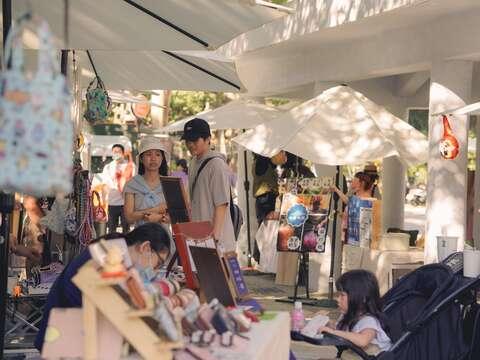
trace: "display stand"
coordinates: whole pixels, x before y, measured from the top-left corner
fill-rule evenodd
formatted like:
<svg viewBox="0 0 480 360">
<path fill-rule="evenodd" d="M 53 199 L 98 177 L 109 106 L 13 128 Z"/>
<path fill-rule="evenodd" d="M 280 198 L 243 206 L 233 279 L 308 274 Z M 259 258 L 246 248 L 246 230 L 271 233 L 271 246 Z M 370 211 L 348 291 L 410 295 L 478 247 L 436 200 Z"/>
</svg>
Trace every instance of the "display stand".
<svg viewBox="0 0 480 360">
<path fill-rule="evenodd" d="M 157 335 L 144 319 L 154 315 L 151 310 L 135 310 L 115 287 L 121 283 L 124 279 L 112 280 L 103 279 L 95 268 L 92 260 L 79 270 L 73 281 L 82 292 L 83 316 L 85 334 L 84 339 L 84 359 L 89 360 L 98 359 L 102 357 L 98 352 L 98 316 L 100 312 L 142 357 L 147 360 L 153 359 L 168 360 L 173 358 L 172 350 L 180 348 L 181 344 L 168 341 Z"/>
<path fill-rule="evenodd" d="M 329 287 L 328 298 L 324 299 L 318 299 L 310 298 L 309 283 L 309 253 L 304 251 L 300 253 L 298 264 L 298 270 L 294 290 L 294 295 L 285 299 L 276 299 L 277 302 L 293 303 L 296 301 L 302 301 L 303 304 L 313 306 L 335 308 L 338 306 L 337 301 L 333 299 L 334 273 L 335 245 L 337 233 L 337 224 L 338 204 L 339 198 L 337 194 L 334 194 L 331 199 L 330 204 L 331 208 L 333 202 L 333 211 L 332 209 L 333 217 L 331 247 L 331 260 L 329 278 Z M 306 297 L 298 297 L 298 289 L 301 276 L 303 278 L 306 289 Z M 335 184 L 338 188 L 340 180 L 340 167 L 336 167 Z"/>
</svg>

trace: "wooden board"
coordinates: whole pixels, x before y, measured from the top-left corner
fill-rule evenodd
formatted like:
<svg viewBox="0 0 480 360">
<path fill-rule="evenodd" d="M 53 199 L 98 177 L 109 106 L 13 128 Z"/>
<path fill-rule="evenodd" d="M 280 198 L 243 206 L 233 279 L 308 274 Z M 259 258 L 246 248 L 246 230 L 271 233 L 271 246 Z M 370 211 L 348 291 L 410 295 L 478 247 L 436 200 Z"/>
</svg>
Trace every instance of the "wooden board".
<svg viewBox="0 0 480 360">
<path fill-rule="evenodd" d="M 298 266 L 299 253 L 289 252 L 278 252 L 277 270 L 275 283 L 278 285 L 285 285 L 294 286 L 296 281 L 297 272 Z"/>
<path fill-rule="evenodd" d="M 234 291 L 230 282 L 228 279 L 224 264 L 216 249 L 196 246 L 190 246 L 190 251 L 197 270 L 197 274 L 201 288 L 208 302 L 216 297 L 223 306 L 236 306 Z"/>
<path fill-rule="evenodd" d="M 99 274 L 94 267 L 93 262 L 91 261 L 82 267 L 73 280 L 87 300 L 87 312 L 84 317 L 91 319 L 96 318 L 92 313 L 92 307 L 103 314 L 112 324 L 117 330 L 135 349 L 144 359 L 149 360 L 151 359 L 168 360 L 172 359 L 172 352 L 168 350 L 174 348 L 179 344 L 162 341 L 160 337 L 139 317 L 136 318 L 131 316 L 131 306 L 110 286 L 103 285 L 103 281 Z M 95 350 L 91 349 L 86 349 L 86 353 L 92 354 Z M 88 346 L 92 346 L 92 342 L 88 341 Z M 86 342 L 89 337 L 86 333 Z M 87 332 L 90 327 L 85 327 Z"/>
<path fill-rule="evenodd" d="M 183 223 L 190 221 L 190 214 L 188 210 L 188 203 L 186 193 L 182 183 L 182 179 L 175 177 L 165 177 L 161 176 L 160 181 L 163 189 L 163 193 L 167 204 L 167 207 L 170 218 L 172 224 Z"/>
</svg>

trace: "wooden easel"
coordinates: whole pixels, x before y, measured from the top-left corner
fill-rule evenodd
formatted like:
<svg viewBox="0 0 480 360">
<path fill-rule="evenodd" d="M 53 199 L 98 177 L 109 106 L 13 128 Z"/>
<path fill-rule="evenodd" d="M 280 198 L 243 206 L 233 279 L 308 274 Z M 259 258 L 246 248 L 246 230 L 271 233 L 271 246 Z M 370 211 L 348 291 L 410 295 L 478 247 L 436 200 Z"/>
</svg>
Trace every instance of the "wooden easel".
<svg viewBox="0 0 480 360">
<path fill-rule="evenodd" d="M 98 360 L 103 355 L 98 353 L 98 316 L 100 312 L 107 319 L 136 351 L 146 360 L 169 360 L 173 358 L 172 350 L 181 347 L 180 343 L 171 342 L 163 339 L 152 330 L 142 318 L 153 316 L 152 310 L 135 310 L 130 305 L 113 287 L 121 283 L 123 279 L 116 279 L 107 280 L 102 278 L 94 266 L 93 261 L 90 261 L 79 270 L 73 281 L 82 292 L 84 332 L 84 360 Z"/>
</svg>

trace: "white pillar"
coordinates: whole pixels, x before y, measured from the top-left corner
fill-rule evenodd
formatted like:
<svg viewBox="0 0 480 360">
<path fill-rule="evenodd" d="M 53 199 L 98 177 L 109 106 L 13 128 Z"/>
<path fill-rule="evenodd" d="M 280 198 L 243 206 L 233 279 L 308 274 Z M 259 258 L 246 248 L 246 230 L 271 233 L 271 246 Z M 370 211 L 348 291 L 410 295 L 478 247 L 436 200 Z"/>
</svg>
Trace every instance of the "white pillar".
<svg viewBox="0 0 480 360">
<path fill-rule="evenodd" d="M 457 236 L 459 240 L 457 245 L 459 250 L 463 249 L 465 237 L 467 212 L 466 205 L 466 199 L 467 181 L 466 177 L 467 161 L 468 121 L 467 116 L 450 116 L 450 124 L 460 146 L 460 153 L 454 160 L 445 160 L 440 155 L 438 146 L 443 134 L 443 126 L 441 116 L 429 117 L 429 150 L 428 171 L 427 204 L 426 218 L 427 222 L 425 249 L 425 262 L 434 262 L 437 258 L 437 242 L 436 237 L 442 235 Z M 437 113 L 445 110 L 462 106 L 470 100 L 472 80 L 473 63 L 469 61 L 457 61 L 442 61 L 432 63 L 429 108 L 430 114 Z"/>
<path fill-rule="evenodd" d="M 385 232 L 389 227 L 394 227 L 403 229 L 404 223 L 404 212 L 405 190 L 405 167 L 401 162 L 398 157 L 393 156 L 383 159 L 382 180 L 383 187 L 382 190 L 382 225 Z"/>
<path fill-rule="evenodd" d="M 474 186 L 475 196 L 473 214 L 473 229 L 474 245 L 476 249 L 480 249 L 480 212 L 479 214 L 480 206 L 480 122 L 477 117 L 476 124 L 476 159 L 475 182 Z"/>
</svg>

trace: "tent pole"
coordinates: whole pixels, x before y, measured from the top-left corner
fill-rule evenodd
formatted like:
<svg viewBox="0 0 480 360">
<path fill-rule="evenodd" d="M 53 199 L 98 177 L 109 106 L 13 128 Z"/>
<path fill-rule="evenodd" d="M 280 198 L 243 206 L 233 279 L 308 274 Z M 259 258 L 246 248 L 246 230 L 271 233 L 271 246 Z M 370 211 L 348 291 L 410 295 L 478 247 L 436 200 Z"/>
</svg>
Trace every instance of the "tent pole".
<svg viewBox="0 0 480 360">
<path fill-rule="evenodd" d="M 248 177 L 248 171 L 247 152 L 248 151 L 244 150 L 244 164 L 245 178 L 244 185 L 246 201 L 246 214 L 247 230 L 248 252 L 247 256 L 248 258 L 248 267 L 251 268 L 252 266 L 251 257 L 252 259 L 251 242 L 250 216 L 249 199 L 249 193 L 250 183 Z"/>
<path fill-rule="evenodd" d="M 206 48 L 209 48 L 209 44 L 205 41 L 190 33 L 169 21 L 155 13 L 142 6 L 134 1 L 130 0 L 122 0 L 126 3 L 144 13 L 152 17 L 166 25 L 179 32 L 191 39 L 200 44 Z"/>
<path fill-rule="evenodd" d="M 10 227 L 10 214 L 13 210 L 14 204 L 14 195 L 1 192 L 0 197 L 1 227 L 0 225 L 0 359 L 3 359 L 5 334 L 5 326 L 7 299 L 8 271 L 9 241 Z M 5 46 L 7 36 L 11 27 L 12 17 L 12 0 L 2 0 L 3 26 L 3 46 Z M 5 61 L 6 66 L 8 67 L 7 61 Z"/>
</svg>

